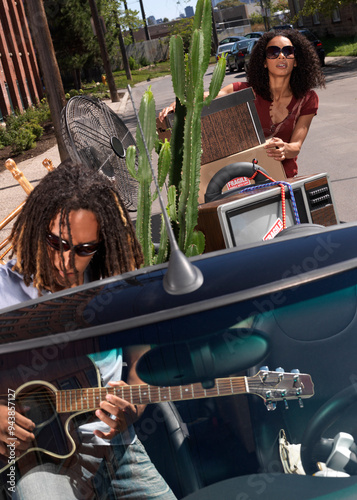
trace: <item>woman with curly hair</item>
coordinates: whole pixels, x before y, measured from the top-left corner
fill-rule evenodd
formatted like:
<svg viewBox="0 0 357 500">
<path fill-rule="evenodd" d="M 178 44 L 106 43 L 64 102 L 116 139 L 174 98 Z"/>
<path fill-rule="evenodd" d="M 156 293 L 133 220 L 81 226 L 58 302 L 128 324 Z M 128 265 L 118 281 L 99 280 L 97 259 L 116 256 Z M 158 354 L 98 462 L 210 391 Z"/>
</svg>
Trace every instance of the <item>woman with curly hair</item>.
<svg viewBox="0 0 357 500">
<path fill-rule="evenodd" d="M 67 161 L 46 175 L 30 194 L 14 226 L 10 237 L 15 258 L 0 267 L 0 308 L 8 306 L 107 277 L 135 270 L 143 263 L 142 251 L 135 234 L 135 230 L 115 185 L 103 175 L 84 165 Z M 135 405 L 111 393 L 98 406 L 90 421 L 81 423 L 76 430 L 78 440 L 77 449 L 65 466 L 46 460 L 40 466 L 34 459 L 29 470 L 17 483 L 13 499 L 85 499 L 102 498 L 98 491 L 106 488 L 107 498 L 136 498 L 174 500 L 175 496 L 154 467 L 135 433 L 132 425 L 143 413 L 146 405 Z M 119 346 L 106 351 L 95 352 L 87 356 L 98 369 L 103 386 L 122 386 L 122 366 L 127 363 L 127 384 L 141 384 L 135 369 L 138 359 L 150 346 Z M 16 443 L 16 457 L 35 445 L 36 425 L 24 412 L 16 408 L 15 415 L 16 424 L 13 438 Z M 8 408 L 0 401 L 0 454 L 8 461 Z M 66 376 L 61 365 L 56 376 L 61 380 Z M 107 468 L 114 471 L 112 475 L 106 474 Z M 35 373 L 32 363 L 28 373 Z M 29 355 L 37 356 L 35 348 Z M 80 359 L 73 358 L 74 367 Z"/>
<path fill-rule="evenodd" d="M 297 158 L 307 134 L 313 118 L 317 112 L 319 100 L 317 95 L 313 88 L 325 86 L 325 81 L 320 62 L 314 48 L 304 35 L 293 29 L 266 32 L 257 42 L 252 52 L 247 73 L 247 82 L 235 82 L 222 88 L 218 95 L 220 97 L 250 87 L 254 90 L 255 98 L 255 104 L 265 136 L 269 140 L 266 145 L 267 155 L 283 164 L 287 177 L 294 177 L 298 172 Z M 160 114 L 160 120 L 175 108 L 171 105 L 163 110 Z"/>
</svg>

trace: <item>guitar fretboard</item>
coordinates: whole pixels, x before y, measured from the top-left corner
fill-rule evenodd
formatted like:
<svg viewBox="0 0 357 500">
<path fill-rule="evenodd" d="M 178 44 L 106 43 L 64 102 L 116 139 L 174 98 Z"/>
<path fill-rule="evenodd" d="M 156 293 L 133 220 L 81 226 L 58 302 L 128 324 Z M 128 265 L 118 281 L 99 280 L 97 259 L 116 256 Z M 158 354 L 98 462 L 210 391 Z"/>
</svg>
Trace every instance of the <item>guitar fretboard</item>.
<svg viewBox="0 0 357 500">
<path fill-rule="evenodd" d="M 214 387 L 209 389 L 204 389 L 200 383 L 178 386 L 159 387 L 145 384 L 137 385 L 128 385 L 116 387 L 96 388 L 88 388 L 60 391 L 56 391 L 56 400 L 57 412 L 61 413 L 79 411 L 94 410 L 98 408 L 101 401 L 105 400 L 107 394 L 113 394 L 133 404 L 146 404 L 169 401 L 177 401 L 220 396 L 240 394 L 248 392 L 246 381 L 246 377 L 234 377 L 217 379 L 216 378 Z"/>
</svg>

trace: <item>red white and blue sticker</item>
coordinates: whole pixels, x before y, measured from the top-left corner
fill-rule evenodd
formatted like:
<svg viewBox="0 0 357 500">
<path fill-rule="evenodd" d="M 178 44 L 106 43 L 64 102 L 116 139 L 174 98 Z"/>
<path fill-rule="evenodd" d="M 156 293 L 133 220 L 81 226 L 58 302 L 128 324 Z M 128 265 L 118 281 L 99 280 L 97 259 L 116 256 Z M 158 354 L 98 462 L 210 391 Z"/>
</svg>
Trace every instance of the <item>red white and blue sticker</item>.
<svg viewBox="0 0 357 500">
<path fill-rule="evenodd" d="M 273 239 L 283 228 L 283 223 L 281 219 L 279 217 L 263 238 L 263 241 L 270 240 L 268 239 Z"/>
<path fill-rule="evenodd" d="M 240 187 L 246 186 L 251 184 L 249 178 L 245 177 L 238 177 L 230 181 L 226 184 L 228 190 L 234 189 Z"/>
</svg>

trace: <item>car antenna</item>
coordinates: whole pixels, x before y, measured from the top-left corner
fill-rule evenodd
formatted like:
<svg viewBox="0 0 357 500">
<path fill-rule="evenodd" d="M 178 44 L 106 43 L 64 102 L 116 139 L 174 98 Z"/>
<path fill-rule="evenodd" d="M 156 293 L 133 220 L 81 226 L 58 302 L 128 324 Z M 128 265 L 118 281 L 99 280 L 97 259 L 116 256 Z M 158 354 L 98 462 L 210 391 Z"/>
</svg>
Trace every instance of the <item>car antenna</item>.
<svg viewBox="0 0 357 500">
<path fill-rule="evenodd" d="M 179 248 L 172 229 L 171 224 L 166 211 L 155 172 L 152 163 L 137 110 L 134 101 L 129 83 L 127 86 L 142 138 L 154 181 L 156 190 L 158 194 L 161 210 L 168 235 L 171 248 L 171 252 L 167 272 L 164 277 L 163 282 L 164 290 L 168 293 L 174 295 L 179 295 L 193 292 L 199 288 L 203 282 L 203 276 L 201 270 L 192 264 Z"/>
</svg>

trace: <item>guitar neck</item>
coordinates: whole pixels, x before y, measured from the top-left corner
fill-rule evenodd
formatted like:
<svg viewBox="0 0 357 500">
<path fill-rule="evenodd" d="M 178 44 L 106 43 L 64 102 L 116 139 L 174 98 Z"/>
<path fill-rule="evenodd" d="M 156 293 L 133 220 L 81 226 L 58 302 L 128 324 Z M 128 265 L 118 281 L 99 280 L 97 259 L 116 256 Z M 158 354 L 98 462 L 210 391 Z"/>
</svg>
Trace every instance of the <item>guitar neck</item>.
<svg viewBox="0 0 357 500">
<path fill-rule="evenodd" d="M 214 387 L 209 389 L 204 389 L 200 383 L 178 386 L 159 387 L 145 384 L 135 385 L 127 385 L 116 387 L 94 388 L 87 388 L 71 390 L 56 391 L 56 404 L 58 413 L 81 411 L 89 411 L 97 409 L 101 401 L 105 400 L 107 394 L 113 394 L 133 404 L 147 404 L 170 401 L 178 401 L 221 396 L 243 394 L 249 392 L 246 377 L 216 378 Z"/>
</svg>

